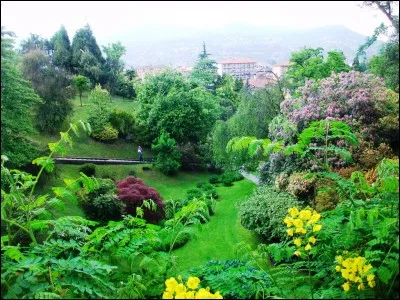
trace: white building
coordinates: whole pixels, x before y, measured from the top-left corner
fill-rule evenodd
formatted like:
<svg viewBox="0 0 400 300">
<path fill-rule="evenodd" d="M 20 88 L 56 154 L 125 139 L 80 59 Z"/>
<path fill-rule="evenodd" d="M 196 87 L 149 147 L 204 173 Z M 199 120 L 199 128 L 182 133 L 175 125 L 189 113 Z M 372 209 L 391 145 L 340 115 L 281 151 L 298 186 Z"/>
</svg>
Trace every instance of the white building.
<svg viewBox="0 0 400 300">
<path fill-rule="evenodd" d="M 235 78 L 238 78 L 244 80 L 251 78 L 255 74 L 257 62 L 251 59 L 245 58 L 239 58 L 235 59 L 229 59 L 223 60 L 217 63 L 218 70 L 218 74 L 222 76 L 223 74 L 227 74 L 231 75 Z"/>
<path fill-rule="evenodd" d="M 284 75 L 288 68 L 291 63 L 288 61 L 277 64 L 276 64 L 272 66 L 272 72 L 276 74 L 278 77 L 282 77 L 280 76 Z"/>
</svg>

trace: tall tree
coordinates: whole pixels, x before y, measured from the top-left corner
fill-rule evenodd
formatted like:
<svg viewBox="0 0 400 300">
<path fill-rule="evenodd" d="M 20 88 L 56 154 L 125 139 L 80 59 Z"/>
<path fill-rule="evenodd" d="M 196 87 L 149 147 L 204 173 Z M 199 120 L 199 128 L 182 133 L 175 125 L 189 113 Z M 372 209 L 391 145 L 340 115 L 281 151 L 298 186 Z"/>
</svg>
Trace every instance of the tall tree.
<svg viewBox="0 0 400 300">
<path fill-rule="evenodd" d="M 64 68 L 67 70 L 72 71 L 72 53 L 71 44 L 66 30 L 64 26 L 61 26 L 60 30 L 53 35 L 51 41 L 54 46 L 54 51 L 52 59 L 53 65 Z"/>
<path fill-rule="evenodd" d="M 198 85 L 203 86 L 212 91 L 215 91 L 216 84 L 218 76 L 216 62 L 208 57 L 211 55 L 207 53 L 205 44 L 203 42 L 203 51 L 199 54 L 199 58 L 196 63 L 192 70 L 191 77 L 192 81 Z"/>
<path fill-rule="evenodd" d="M 30 80 L 35 91 L 45 102 L 39 106 L 37 120 L 40 131 L 50 133 L 54 133 L 62 129 L 62 126 L 72 112 L 72 105 L 69 100 L 75 95 L 72 85 L 72 77 L 68 72 L 61 68 L 57 68 L 52 65 L 49 57 L 39 50 L 34 50 L 25 54 L 22 59 L 22 66 L 25 79 Z"/>
<path fill-rule="evenodd" d="M 32 144 L 27 137 L 35 132 L 33 124 L 33 108 L 40 103 L 40 99 L 30 86 L 28 81 L 24 80 L 22 74 L 16 69 L 16 56 L 13 47 L 13 43 L 14 33 L 6 31 L 3 26 L 1 29 L 1 153 L 9 158 L 12 166 L 20 167 L 31 162 L 39 153 L 36 145 Z"/>
<path fill-rule="evenodd" d="M 350 67 L 346 65 L 344 53 L 337 51 L 328 51 L 327 60 L 324 62 L 323 48 L 305 48 L 305 49 L 292 53 L 290 60 L 293 64 L 290 65 L 285 75 L 288 87 L 293 94 L 299 86 L 304 86 L 306 79 L 322 79 L 330 76 L 332 72 L 339 73 L 345 71 L 349 71 Z"/>
<path fill-rule="evenodd" d="M 30 51 L 35 50 L 40 50 L 45 51 L 48 53 L 46 54 L 51 54 L 53 49 L 53 44 L 52 46 L 51 41 L 49 41 L 43 38 L 39 35 L 31 33 L 29 37 L 27 39 L 22 41 L 20 45 L 20 52 L 24 54 Z"/>
<path fill-rule="evenodd" d="M 105 61 L 91 29 L 88 24 L 83 28 L 79 29 L 75 34 L 73 38 L 72 45 L 72 64 L 74 71 L 85 76 L 89 77 L 92 82 L 98 82 L 100 75 L 101 69 Z"/>
<path fill-rule="evenodd" d="M 119 42 L 113 43 L 107 46 L 103 46 L 103 50 L 106 55 L 105 70 L 106 75 L 110 91 L 110 94 L 114 94 L 116 90 L 120 76 L 121 76 L 125 65 L 123 59 L 122 61 L 122 57 L 126 52 L 126 48 Z"/>
</svg>

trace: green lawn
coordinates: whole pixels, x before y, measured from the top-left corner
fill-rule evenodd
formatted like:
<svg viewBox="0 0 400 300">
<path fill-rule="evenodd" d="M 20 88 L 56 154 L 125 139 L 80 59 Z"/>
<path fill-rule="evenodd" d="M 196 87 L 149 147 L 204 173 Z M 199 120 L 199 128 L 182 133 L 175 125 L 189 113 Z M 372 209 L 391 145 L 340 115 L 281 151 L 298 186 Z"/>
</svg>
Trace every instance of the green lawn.
<svg viewBox="0 0 400 300">
<path fill-rule="evenodd" d="M 89 106 L 88 97 L 88 93 L 87 93 L 82 96 L 82 100 L 83 106 L 81 107 L 79 96 L 76 96 L 72 101 L 72 102 L 74 106 L 74 112 L 72 117 L 72 121 L 85 120 L 87 120 L 88 116 L 88 110 Z M 111 106 L 113 108 L 118 108 L 121 110 L 125 111 L 132 112 L 136 110 L 138 106 L 138 102 L 131 99 L 123 98 L 118 96 L 114 96 L 112 97 Z"/>
<path fill-rule="evenodd" d="M 170 199 L 179 199 L 185 196 L 187 190 L 195 188 L 197 183 L 202 182 L 208 182 L 208 178 L 213 174 L 208 173 L 188 172 L 181 172 L 172 177 L 163 175 L 161 172 L 153 168 L 151 164 L 144 164 L 140 165 L 96 165 L 96 177 L 101 177 L 105 174 L 111 175 L 117 180 L 121 180 L 129 176 L 129 171 L 134 170 L 138 178 L 142 178 L 145 184 L 155 188 L 165 200 Z M 37 188 L 36 190 L 36 194 L 52 192 L 49 189 L 54 186 L 64 186 L 63 179 L 75 179 L 79 177 L 79 170 L 81 165 L 56 164 L 56 177 L 52 173 L 47 180 L 45 185 Z M 76 215 L 83 216 L 83 212 L 81 210 L 76 204 L 67 202 L 66 205 L 66 210 L 60 213 L 56 212 L 55 216 L 68 215 Z M 143 171 L 142 166 L 146 166 L 152 169 L 148 171 Z"/>
<path fill-rule="evenodd" d="M 237 211 L 235 204 L 250 195 L 255 188 L 255 184 L 245 179 L 236 183 L 231 187 L 218 186 L 217 191 L 220 196 L 216 205 L 215 215 L 212 216 L 210 222 L 202 225 L 202 230 L 197 233 L 197 238 L 190 241 L 184 246 L 172 252 L 177 256 L 178 262 L 178 272 L 187 271 L 190 267 L 194 267 L 213 259 L 232 259 L 236 258 L 234 250 L 236 244 L 243 241 L 255 247 L 259 241 L 255 234 L 245 229 L 241 226 Z M 136 172 L 137 177 L 142 178 L 145 184 L 155 188 L 165 200 L 170 199 L 179 199 L 185 196 L 187 190 L 195 188 L 197 183 L 202 182 L 207 182 L 212 174 L 206 172 L 202 173 L 196 172 L 180 172 L 175 176 L 172 177 L 164 175 L 149 165 L 97 165 L 96 170 L 96 177 L 100 177 L 106 173 L 111 175 L 117 180 L 121 180 L 127 177 L 131 169 Z M 46 181 L 46 185 L 37 189 L 37 193 L 49 192 L 49 187 L 54 186 L 64 186 L 62 178 L 75 179 L 79 176 L 79 165 L 64 165 L 60 164 L 56 166 L 58 177 L 52 176 Z M 56 212 L 55 216 L 77 215 L 84 216 L 80 208 L 74 203 L 67 202 L 65 211 L 60 212 Z M 148 171 L 143 171 L 142 166 L 147 166 L 152 169 Z"/>
<path fill-rule="evenodd" d="M 73 137 L 73 148 L 68 150 L 66 156 L 85 157 L 95 157 L 118 158 L 138 158 L 137 149 L 139 145 L 129 142 L 119 140 L 111 144 L 106 144 L 96 141 L 89 137 L 80 129 L 80 137 Z M 89 106 L 86 95 L 82 97 L 83 107 L 80 106 L 79 96 L 72 100 L 74 107 L 74 112 L 70 122 L 75 122 L 81 120 L 86 121 L 88 116 L 88 108 Z M 113 96 L 113 99 L 111 105 L 125 111 L 129 111 L 133 112 L 137 107 L 138 103 L 129 99 L 123 99 L 117 96 Z M 52 135 L 42 134 L 37 134 L 31 138 L 45 148 L 49 142 L 55 142 L 59 140 L 59 134 Z M 143 149 L 143 156 L 144 158 L 152 156 L 150 149 L 142 147 Z"/>
<path fill-rule="evenodd" d="M 197 238 L 190 241 L 181 248 L 173 251 L 173 254 L 177 256 L 178 268 L 179 274 L 187 271 L 192 267 L 196 267 L 210 260 L 218 260 L 233 259 L 237 258 L 234 252 L 235 246 L 240 242 L 245 242 L 255 248 L 259 241 L 256 235 L 250 231 L 243 228 L 240 222 L 235 204 L 239 201 L 244 199 L 252 193 L 256 185 L 245 178 L 244 180 L 237 182 L 231 187 L 218 187 L 217 192 L 221 196 L 216 206 L 216 213 L 211 218 L 210 222 L 202 225 L 202 230 L 197 233 Z"/>
</svg>

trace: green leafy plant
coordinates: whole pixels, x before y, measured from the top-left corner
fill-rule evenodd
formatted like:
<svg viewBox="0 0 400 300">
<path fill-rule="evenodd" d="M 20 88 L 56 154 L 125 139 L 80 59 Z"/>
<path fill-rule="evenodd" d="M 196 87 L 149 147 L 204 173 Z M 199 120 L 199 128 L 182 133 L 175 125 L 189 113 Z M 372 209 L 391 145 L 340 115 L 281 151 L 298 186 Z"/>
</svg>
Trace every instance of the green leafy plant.
<svg viewBox="0 0 400 300">
<path fill-rule="evenodd" d="M 96 170 L 96 165 L 95 165 L 91 163 L 87 163 L 87 164 L 82 165 L 82 167 L 80 167 L 79 171 L 90 177 L 93 176 L 95 176 Z"/>
</svg>

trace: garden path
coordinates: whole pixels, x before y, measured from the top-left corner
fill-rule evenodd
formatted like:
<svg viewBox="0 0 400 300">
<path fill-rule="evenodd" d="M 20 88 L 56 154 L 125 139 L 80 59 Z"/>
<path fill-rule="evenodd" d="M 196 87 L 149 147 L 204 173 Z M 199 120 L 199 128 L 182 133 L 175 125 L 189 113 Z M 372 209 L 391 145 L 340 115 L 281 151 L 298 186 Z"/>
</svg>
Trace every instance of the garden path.
<svg viewBox="0 0 400 300">
<path fill-rule="evenodd" d="M 240 170 L 240 173 L 246 178 L 250 180 L 256 184 L 259 185 L 260 183 L 260 178 L 243 170 Z"/>
</svg>

